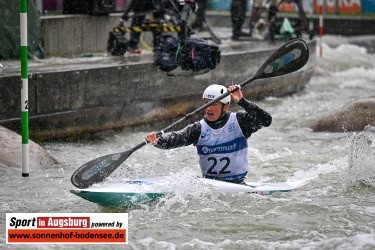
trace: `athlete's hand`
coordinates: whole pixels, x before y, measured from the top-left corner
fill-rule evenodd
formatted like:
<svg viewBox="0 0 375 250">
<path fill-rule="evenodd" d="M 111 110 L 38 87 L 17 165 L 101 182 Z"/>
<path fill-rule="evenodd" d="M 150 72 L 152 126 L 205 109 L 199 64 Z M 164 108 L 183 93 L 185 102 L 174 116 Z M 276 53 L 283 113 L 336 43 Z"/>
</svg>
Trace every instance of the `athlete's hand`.
<svg viewBox="0 0 375 250">
<path fill-rule="evenodd" d="M 160 139 L 156 137 L 156 133 L 154 132 L 150 132 L 152 133 L 147 134 L 145 138 L 146 141 L 151 144 L 157 144 L 157 143 L 159 140 Z"/>
<path fill-rule="evenodd" d="M 231 99 L 236 103 L 238 103 L 243 97 L 242 91 L 241 91 L 239 86 L 237 85 L 232 85 L 227 88 L 228 93 L 229 92 L 232 91 L 236 89 L 237 89 L 239 90 L 232 92 L 234 93 L 230 93 Z"/>
</svg>

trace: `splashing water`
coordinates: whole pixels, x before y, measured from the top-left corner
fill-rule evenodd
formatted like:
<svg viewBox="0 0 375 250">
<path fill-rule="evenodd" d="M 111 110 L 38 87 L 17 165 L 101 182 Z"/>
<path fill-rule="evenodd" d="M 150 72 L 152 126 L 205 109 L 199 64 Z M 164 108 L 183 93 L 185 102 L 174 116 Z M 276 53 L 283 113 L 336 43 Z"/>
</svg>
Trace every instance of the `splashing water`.
<svg viewBox="0 0 375 250">
<path fill-rule="evenodd" d="M 367 135 L 363 133 L 354 133 L 351 138 L 349 151 L 348 168 L 348 179 L 350 183 L 357 184 L 362 184 L 371 186 L 375 186 L 375 140 L 373 136 Z"/>
</svg>

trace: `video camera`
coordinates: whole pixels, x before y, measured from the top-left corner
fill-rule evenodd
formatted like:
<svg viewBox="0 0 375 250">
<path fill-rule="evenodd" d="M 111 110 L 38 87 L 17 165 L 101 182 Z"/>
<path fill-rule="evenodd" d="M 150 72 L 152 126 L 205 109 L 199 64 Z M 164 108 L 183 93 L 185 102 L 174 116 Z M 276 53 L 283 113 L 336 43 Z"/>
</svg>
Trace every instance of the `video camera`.
<svg viewBox="0 0 375 250">
<path fill-rule="evenodd" d="M 196 10 L 195 0 L 152 0 L 153 4 L 152 13 L 157 13 L 157 19 L 152 21 L 144 19 L 141 25 L 137 26 L 126 27 L 123 25 L 118 25 L 110 32 L 107 47 L 108 52 L 112 55 L 121 56 L 125 54 L 129 46 L 129 42 L 126 36 L 127 32 L 139 32 L 152 31 L 154 36 L 154 41 L 155 64 L 159 66 L 159 69 L 168 73 L 175 72 L 178 68 L 182 73 L 172 73 L 168 75 L 193 75 L 206 73 L 210 70 L 215 68 L 220 61 L 220 50 L 218 46 L 202 39 L 190 38 L 192 31 L 188 24 L 188 20 L 191 12 Z M 170 35 L 177 32 L 177 36 Z"/>
</svg>

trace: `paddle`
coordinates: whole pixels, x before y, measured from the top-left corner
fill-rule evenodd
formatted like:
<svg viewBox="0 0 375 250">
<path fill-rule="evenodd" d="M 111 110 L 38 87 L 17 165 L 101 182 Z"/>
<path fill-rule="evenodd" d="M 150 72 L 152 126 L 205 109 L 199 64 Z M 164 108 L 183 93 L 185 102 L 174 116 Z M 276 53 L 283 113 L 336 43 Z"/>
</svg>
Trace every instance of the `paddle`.
<svg viewBox="0 0 375 250">
<path fill-rule="evenodd" d="M 259 79 L 264 79 L 284 75 L 295 71 L 303 67 L 309 59 L 309 52 L 307 44 L 302 39 L 295 39 L 285 44 L 272 54 L 267 60 L 252 77 L 244 81 L 238 85 L 241 88 L 253 81 Z M 107 177 L 123 163 L 131 154 L 149 143 L 146 140 L 131 149 L 123 152 L 106 155 L 92 160 L 83 165 L 72 174 L 71 181 L 74 186 L 82 189 L 87 188 L 93 184 L 103 181 Z M 190 113 L 184 114 L 186 115 L 156 134 L 159 135 L 169 130 L 173 127 L 182 122 L 216 102 L 231 94 L 227 92 Z M 233 93 L 236 89 L 232 91 Z"/>
</svg>

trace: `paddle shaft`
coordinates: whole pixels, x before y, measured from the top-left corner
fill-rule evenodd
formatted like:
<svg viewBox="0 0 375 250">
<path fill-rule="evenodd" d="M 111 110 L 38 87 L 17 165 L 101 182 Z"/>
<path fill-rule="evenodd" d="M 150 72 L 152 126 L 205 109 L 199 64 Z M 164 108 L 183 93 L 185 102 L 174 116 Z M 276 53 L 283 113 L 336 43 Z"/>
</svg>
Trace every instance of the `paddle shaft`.
<svg viewBox="0 0 375 250">
<path fill-rule="evenodd" d="M 163 134 L 182 122 L 190 118 L 194 115 L 198 113 L 217 102 L 234 92 L 250 83 L 251 82 L 256 79 L 257 74 L 252 77 L 246 80 L 239 84 L 238 85 L 239 87 L 229 92 L 227 92 L 221 95 L 193 111 L 184 115 L 183 117 L 166 127 L 160 131 L 156 133 L 157 137 L 159 137 Z M 127 151 L 126 152 L 128 156 L 149 143 L 146 140 Z"/>
</svg>

